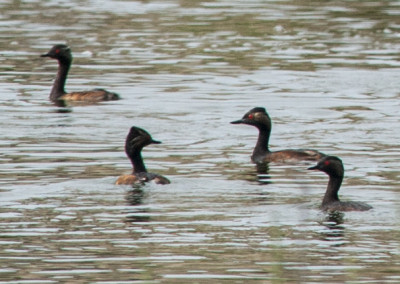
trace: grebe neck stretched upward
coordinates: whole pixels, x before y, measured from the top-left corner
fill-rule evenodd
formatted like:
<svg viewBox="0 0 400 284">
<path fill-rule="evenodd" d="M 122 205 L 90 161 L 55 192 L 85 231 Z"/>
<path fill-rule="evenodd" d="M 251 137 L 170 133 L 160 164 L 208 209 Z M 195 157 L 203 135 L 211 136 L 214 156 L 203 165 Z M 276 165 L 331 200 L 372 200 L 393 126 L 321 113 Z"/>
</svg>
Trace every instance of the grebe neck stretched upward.
<svg viewBox="0 0 400 284">
<path fill-rule="evenodd" d="M 312 170 L 319 170 L 324 172 L 329 175 L 329 180 L 327 188 L 321 205 L 321 209 L 325 211 L 365 211 L 373 208 L 369 205 L 361 202 L 356 202 L 352 201 L 344 202 L 340 201 L 338 196 L 338 192 L 342 183 L 344 175 L 344 169 L 342 161 L 338 157 L 332 156 L 323 157 L 316 165 L 307 169 Z"/>
<path fill-rule="evenodd" d="M 50 100 L 56 102 L 60 100 L 69 101 L 78 101 L 95 102 L 111 100 L 119 100 L 119 95 L 115 93 L 109 92 L 103 89 L 97 89 L 85 91 L 67 93 L 65 90 L 65 85 L 70 67 L 72 62 L 72 56 L 70 48 L 66 45 L 62 44 L 59 44 L 54 46 L 50 49 L 48 53 L 40 55 L 43 57 L 49 57 L 58 61 L 58 70 L 52 89 L 50 93 Z"/>
<path fill-rule="evenodd" d="M 123 175 L 118 178 L 116 182 L 117 185 L 124 184 L 133 184 L 142 183 L 150 181 L 153 181 L 158 184 L 169 184 L 170 182 L 167 178 L 161 175 L 147 172 L 141 153 L 142 149 L 146 146 L 152 144 L 159 144 L 162 142 L 155 140 L 153 140 L 149 133 L 142 129 L 138 127 L 133 126 L 130 130 L 125 143 L 125 151 L 132 164 L 133 169 L 131 174 L 127 175 Z"/>
<path fill-rule="evenodd" d="M 290 149 L 271 152 L 269 149 L 269 141 L 272 125 L 269 115 L 263 107 L 256 107 L 247 112 L 241 119 L 230 122 L 233 124 L 245 124 L 255 126 L 259 131 L 258 139 L 251 158 L 253 162 L 257 163 L 274 162 L 278 162 L 299 161 L 303 160 L 308 161 L 317 161 L 326 155 L 318 151 L 309 149 Z"/>
</svg>

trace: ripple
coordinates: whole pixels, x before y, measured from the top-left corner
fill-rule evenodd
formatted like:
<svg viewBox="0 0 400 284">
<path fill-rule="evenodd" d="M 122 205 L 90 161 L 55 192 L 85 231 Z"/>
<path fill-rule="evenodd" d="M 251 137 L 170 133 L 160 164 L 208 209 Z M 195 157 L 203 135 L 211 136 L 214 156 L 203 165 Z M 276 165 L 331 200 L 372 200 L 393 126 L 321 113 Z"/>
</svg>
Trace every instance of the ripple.
<svg viewBox="0 0 400 284">
<path fill-rule="evenodd" d="M 399 3 L 381 1 L 311 4 L 306 1 L 236 1 L 199 2 L 191 1 L 99 1 L 68 1 L 2 1 L 0 23 L 2 49 L 0 145 L 0 247 L 1 283 L 57 283 L 66 282 L 117 283 L 154 283 L 161 281 L 208 281 L 335 282 L 395 282 L 399 255 L 397 236 L 399 172 L 398 168 L 398 108 L 399 88 L 397 50 Z M 256 128 L 228 124 L 256 105 L 266 107 L 273 121 L 270 145 L 272 150 L 291 148 L 314 148 L 342 158 L 347 172 L 340 194 L 343 200 L 363 200 L 375 208 L 368 212 L 351 212 L 336 216 L 327 216 L 318 210 L 328 180 L 324 174 L 307 172 L 305 164 L 284 166 L 271 164 L 268 173 L 259 173 L 249 159 L 257 137 Z M 55 61 L 43 61 L 39 56 L 57 42 L 68 43 L 73 50 L 74 61 L 67 83 L 68 91 L 102 87 L 118 92 L 123 100 L 61 109 L 49 103 L 48 97 L 57 66 Z M 137 188 L 114 186 L 116 177 L 132 169 L 124 151 L 124 140 L 131 125 L 143 127 L 164 143 L 144 148 L 143 154 L 148 169 L 168 176 L 173 183 L 161 187 L 150 184 Z"/>
</svg>

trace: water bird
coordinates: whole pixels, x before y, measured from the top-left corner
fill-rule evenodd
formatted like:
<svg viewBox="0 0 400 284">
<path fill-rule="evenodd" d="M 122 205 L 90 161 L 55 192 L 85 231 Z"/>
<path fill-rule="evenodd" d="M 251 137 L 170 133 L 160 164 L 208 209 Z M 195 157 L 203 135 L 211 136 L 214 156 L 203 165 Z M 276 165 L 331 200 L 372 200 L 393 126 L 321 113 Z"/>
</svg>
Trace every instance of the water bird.
<svg viewBox="0 0 400 284">
<path fill-rule="evenodd" d="M 305 161 L 317 161 L 326 155 L 318 151 L 309 149 L 289 149 L 277 151 L 269 151 L 269 141 L 272 125 L 271 120 L 264 107 L 255 107 L 246 113 L 241 119 L 231 122 L 231 124 L 245 124 L 255 126 L 259 131 L 258 139 L 252 154 L 251 159 L 254 163 L 282 162 Z"/>
<path fill-rule="evenodd" d="M 116 182 L 117 185 L 129 185 L 153 181 L 157 184 L 169 184 L 170 182 L 167 178 L 161 175 L 147 172 L 147 170 L 144 164 L 141 152 L 144 147 L 153 144 L 159 144 L 162 142 L 152 139 L 151 135 L 145 130 L 138 127 L 132 126 L 126 139 L 125 146 L 125 151 L 132 164 L 133 168 L 132 174 L 127 175 L 123 175 L 118 178 Z"/>
<path fill-rule="evenodd" d="M 67 45 L 61 44 L 57 44 L 52 47 L 46 54 L 42 54 L 41 57 L 49 57 L 58 61 L 58 70 L 52 89 L 50 93 L 50 100 L 54 102 L 64 101 L 78 101 L 89 102 L 93 103 L 98 102 L 112 100 L 116 100 L 120 99 L 119 95 L 115 93 L 108 91 L 104 89 L 95 89 L 86 91 L 74 92 L 67 93 L 65 90 L 65 85 L 67 78 L 68 73 L 72 62 L 72 54 L 70 49 Z"/>
<path fill-rule="evenodd" d="M 343 202 L 339 200 L 338 194 L 344 175 L 344 169 L 342 161 L 338 157 L 334 156 L 326 156 L 319 161 L 315 166 L 307 168 L 310 170 L 319 170 L 324 172 L 329 175 L 329 180 L 326 192 L 323 199 L 321 206 L 322 210 L 331 212 L 336 211 L 366 211 L 371 209 L 373 207 L 365 203 L 352 201 Z"/>
</svg>

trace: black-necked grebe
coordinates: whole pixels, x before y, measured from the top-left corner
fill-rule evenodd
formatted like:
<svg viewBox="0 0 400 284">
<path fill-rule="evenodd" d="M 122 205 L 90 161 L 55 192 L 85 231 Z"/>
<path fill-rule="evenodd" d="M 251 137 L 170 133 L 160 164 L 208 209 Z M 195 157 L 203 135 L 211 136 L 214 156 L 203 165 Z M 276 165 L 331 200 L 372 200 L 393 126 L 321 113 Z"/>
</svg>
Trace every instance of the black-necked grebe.
<svg viewBox="0 0 400 284">
<path fill-rule="evenodd" d="M 160 144 L 160 141 L 153 140 L 149 133 L 142 129 L 134 126 L 132 126 L 126 140 L 125 147 L 125 151 L 131 162 L 133 167 L 133 173 L 128 175 L 123 175 L 118 178 L 116 182 L 117 185 L 128 185 L 153 181 L 158 184 L 169 184 L 170 182 L 167 178 L 157 174 L 147 172 L 146 168 L 143 161 L 141 154 L 142 149 L 146 146 L 152 144 Z"/>
<path fill-rule="evenodd" d="M 322 210 L 331 212 L 334 211 L 365 211 L 373 208 L 369 205 L 361 202 L 347 201 L 349 202 L 343 202 L 339 200 L 338 193 L 343 179 L 344 173 L 344 168 L 342 162 L 338 157 L 332 156 L 328 156 L 321 159 L 316 166 L 308 168 L 310 170 L 319 170 L 324 172 L 329 175 L 329 180 L 326 192 L 323 199 L 321 207 Z"/>
<path fill-rule="evenodd" d="M 269 162 L 279 162 L 304 161 L 317 161 L 326 155 L 315 150 L 305 149 L 290 149 L 271 152 L 269 149 L 269 141 L 272 124 L 269 116 L 264 107 L 256 107 L 247 112 L 242 119 L 230 122 L 233 124 L 245 124 L 254 126 L 258 128 L 259 132 L 258 140 L 251 157 L 252 161 L 257 164 Z"/>
<path fill-rule="evenodd" d="M 65 90 L 65 84 L 67 77 L 72 61 L 72 56 L 70 48 L 66 45 L 62 44 L 59 44 L 52 47 L 48 53 L 40 55 L 43 57 L 49 57 L 58 60 L 59 65 L 57 74 L 50 95 L 50 100 L 55 102 L 60 101 L 73 101 L 96 102 L 112 100 L 119 100 L 119 95 L 115 93 L 109 92 L 103 89 L 97 89 L 85 91 L 67 93 Z"/>
</svg>

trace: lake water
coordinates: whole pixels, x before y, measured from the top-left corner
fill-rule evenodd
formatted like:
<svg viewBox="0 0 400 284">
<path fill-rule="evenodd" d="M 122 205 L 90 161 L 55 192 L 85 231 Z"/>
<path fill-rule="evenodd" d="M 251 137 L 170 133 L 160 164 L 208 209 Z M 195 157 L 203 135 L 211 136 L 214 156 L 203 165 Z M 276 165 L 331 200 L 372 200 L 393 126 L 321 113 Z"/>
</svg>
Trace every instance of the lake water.
<svg viewBox="0 0 400 284">
<path fill-rule="evenodd" d="M 400 106 L 400 3 L 396 1 L 323 1 L 201 0 L 127 1 L 95 0 L 78 1 L 2 0 L 0 6 L 0 283 L 370 283 L 398 283 L 400 279 L 400 227 L 399 112 Z M 259 174 L 249 159 L 258 134 L 254 127 L 229 124 L 255 106 L 265 107 L 273 120 L 271 149 L 311 148 L 342 157 L 346 170 L 341 199 L 363 201 L 373 206 L 374 210 L 329 216 L 318 209 L 328 181 L 326 174 L 306 171 L 308 164 L 270 165 L 268 174 Z M 38 57 L 56 43 L 68 43 L 75 57 L 67 85 L 69 91 L 102 87 L 119 93 L 123 99 L 94 105 L 59 108 L 49 102 L 48 97 L 57 68 L 56 61 Z M 167 176 L 173 182 L 165 187 L 149 184 L 140 188 L 113 185 L 118 176 L 132 170 L 124 151 L 124 140 L 132 124 L 144 128 L 164 144 L 148 146 L 143 153 L 148 170 Z"/>
</svg>

